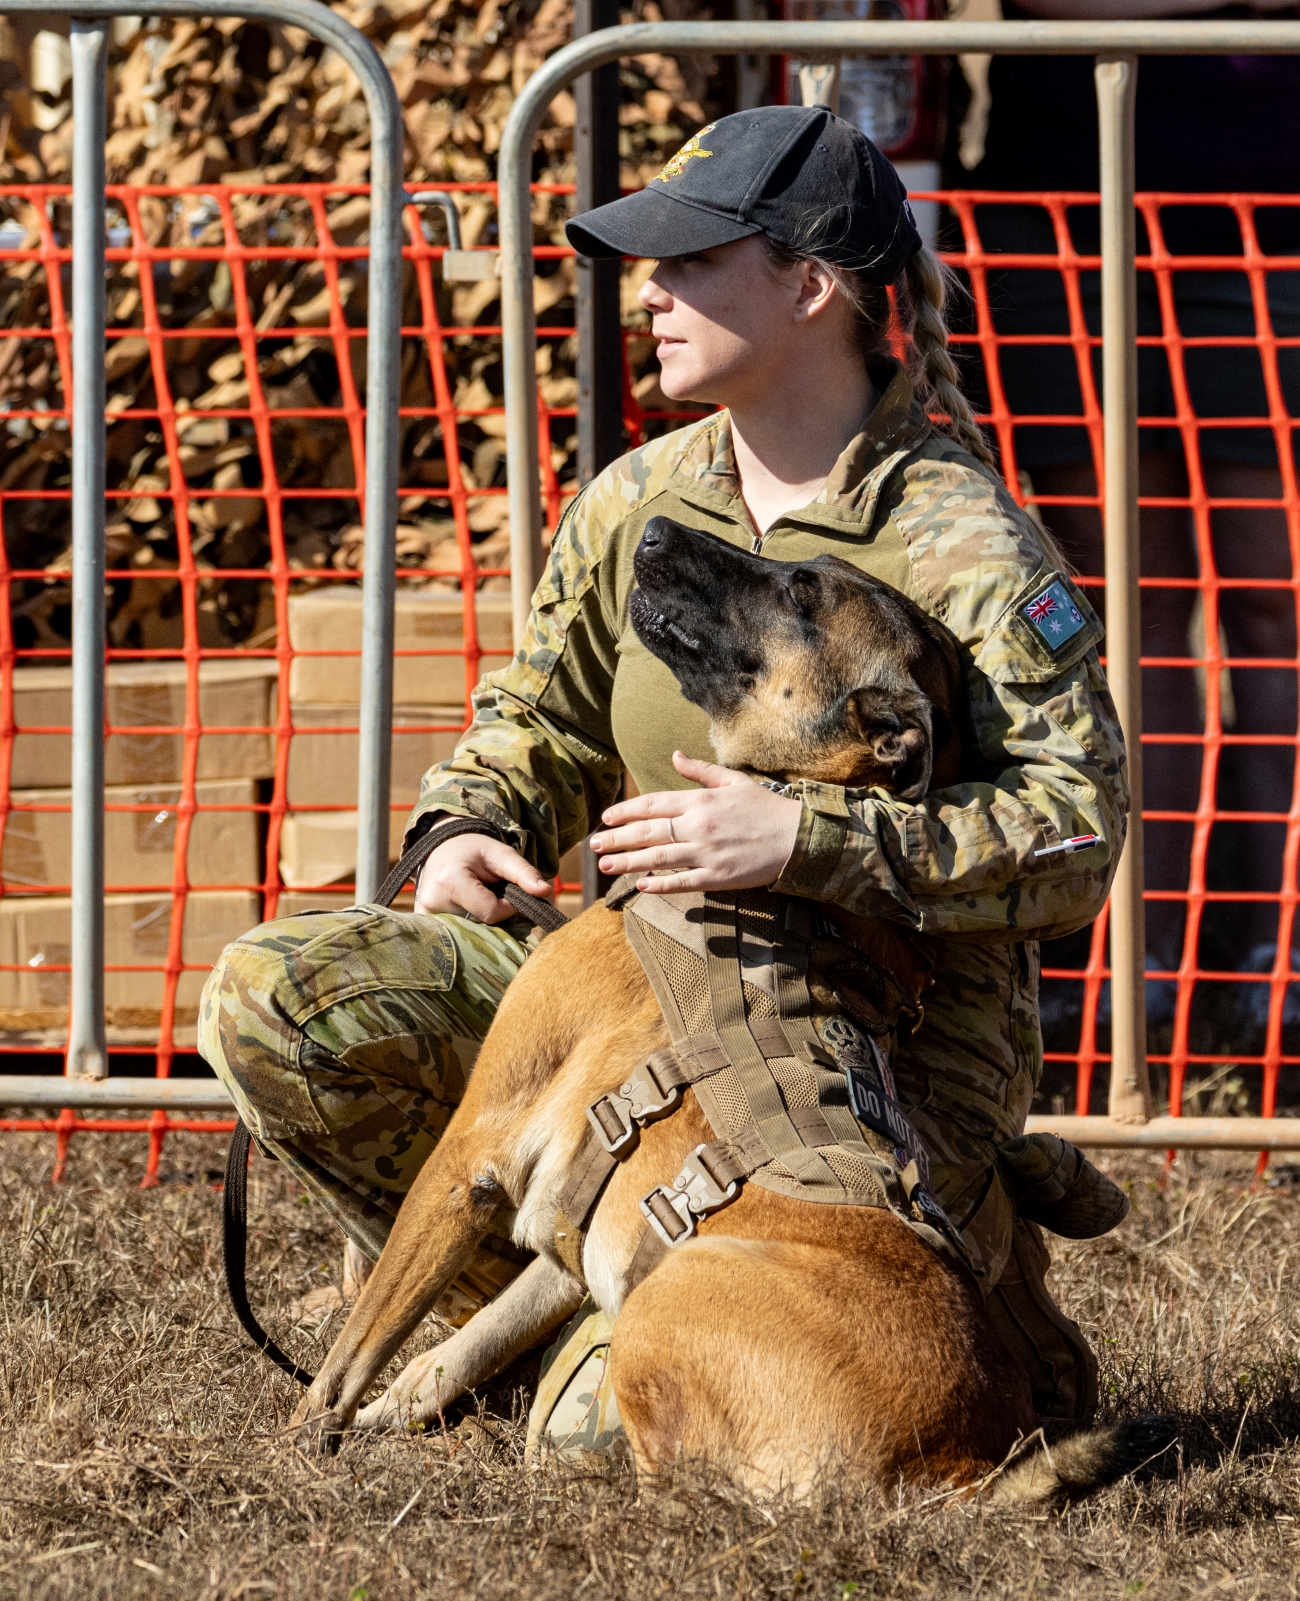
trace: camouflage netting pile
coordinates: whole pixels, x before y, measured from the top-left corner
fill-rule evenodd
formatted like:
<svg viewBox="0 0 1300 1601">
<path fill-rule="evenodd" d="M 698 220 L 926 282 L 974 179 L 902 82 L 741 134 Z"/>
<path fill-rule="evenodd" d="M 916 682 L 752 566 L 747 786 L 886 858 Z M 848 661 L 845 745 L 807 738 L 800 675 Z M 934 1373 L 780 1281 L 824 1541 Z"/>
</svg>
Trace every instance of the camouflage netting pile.
<svg viewBox="0 0 1300 1601">
<path fill-rule="evenodd" d="M 244 245 L 315 244 L 310 202 L 301 197 L 239 194 L 240 184 L 323 182 L 358 185 L 369 178 L 369 121 L 357 79 L 337 54 L 298 30 L 234 21 L 119 21 L 110 68 L 110 183 L 230 186 L 235 222 Z M 334 6 L 380 47 L 404 107 L 408 182 L 490 183 L 503 126 L 515 93 L 544 59 L 571 37 L 572 0 L 392 0 Z M 252 422 L 204 414 L 248 405 L 249 386 L 238 341 L 210 332 L 235 326 L 237 287 L 226 262 L 176 261 L 156 265 L 153 284 L 162 327 L 208 330 L 207 337 L 167 341 L 168 380 L 179 411 L 185 475 L 191 491 L 260 489 L 263 475 Z M 110 642 L 117 648 L 174 649 L 183 642 L 180 585 L 151 575 L 175 570 L 178 553 L 165 442 L 155 418 L 124 417 L 109 429 L 109 486 L 133 491 L 110 508 L 109 567 L 141 574 L 111 581 Z M 258 342 L 259 377 L 271 408 L 340 407 L 345 392 L 328 327 L 330 301 L 322 263 L 251 259 L 245 267 L 249 314 L 259 327 L 298 331 Z M 35 30 L 57 18 L 0 18 L 0 121 L 4 184 L 68 181 L 72 130 L 65 43 Z M 273 448 L 281 487 L 339 489 L 340 498 L 287 501 L 284 522 L 287 563 L 304 572 L 357 566 L 361 535 L 346 422 L 292 417 L 273 420 Z M 620 145 L 624 185 L 642 184 L 705 118 L 726 109 L 708 63 L 645 56 L 623 64 Z M 66 648 L 69 626 L 67 502 L 22 498 L 4 502 L 4 533 L 11 566 L 49 574 L 13 587 L 17 648 Z M 399 564 L 410 569 L 459 567 L 454 538 L 443 431 L 435 418 L 410 418 L 403 424 Z M 197 502 L 190 514 L 195 560 L 215 572 L 265 566 L 272 550 L 263 500 L 253 493 Z M 13 417 L 0 432 L 0 491 L 65 489 L 70 483 L 69 435 L 63 418 Z M 254 578 L 213 578 L 200 586 L 202 645 L 266 644 L 272 636 L 269 585 Z M 65 403 L 52 340 L 0 338 L 0 411 L 58 411 Z M 225 237 L 216 199 L 198 195 L 139 199 L 139 230 L 152 245 L 221 246 Z M 501 405 L 500 339 L 466 335 L 445 342 L 448 377 L 458 411 Z M 158 402 L 145 338 L 110 339 L 106 360 L 110 411 L 151 410 Z M 0 262 L 0 329 L 49 326 L 49 296 L 41 263 Z M 504 484 L 504 422 L 487 415 L 458 427 L 461 476 L 471 491 Z M 573 99 L 559 96 L 537 142 L 536 181 L 572 183 Z M 444 287 L 435 279 L 443 324 L 488 327 L 500 318 L 494 281 Z M 571 260 L 542 261 L 534 297 L 542 324 L 573 325 Z M 558 336 L 538 349 L 544 399 L 554 407 L 574 405 L 574 341 Z M 478 565 L 501 567 L 508 543 L 503 496 L 470 503 Z M 119 262 L 109 281 L 109 327 L 144 327 L 136 263 Z M 39 245 L 40 219 L 27 198 L 0 196 L 0 249 Z M 362 246 L 367 240 L 368 200 L 339 194 L 326 201 L 335 242 Z M 434 397 L 428 358 L 420 341 L 407 342 L 402 405 L 431 408 Z M 496 221 L 491 196 L 461 196 L 464 244 L 494 244 Z M 350 327 L 366 323 L 365 269 L 340 262 L 338 287 Z M 569 196 L 539 196 L 533 212 L 538 243 L 560 243 Z M 573 419 L 560 417 L 552 427 L 552 461 L 562 486 L 575 479 Z M 633 342 L 635 389 L 652 405 L 658 392 L 647 340 Z M 120 203 L 109 204 L 110 244 L 131 244 L 130 221 Z M 58 243 L 70 241 L 70 208 L 59 198 L 47 210 Z M 408 269 L 402 321 L 422 322 L 416 276 Z M 364 341 L 351 342 L 352 377 L 364 396 Z M 428 237 L 443 242 L 440 213 L 427 209 Z M 655 0 L 643 0 L 627 17 L 658 18 Z M 635 281 L 628 280 L 624 306 L 635 314 Z M 671 15 L 699 14 L 680 0 Z"/>
</svg>

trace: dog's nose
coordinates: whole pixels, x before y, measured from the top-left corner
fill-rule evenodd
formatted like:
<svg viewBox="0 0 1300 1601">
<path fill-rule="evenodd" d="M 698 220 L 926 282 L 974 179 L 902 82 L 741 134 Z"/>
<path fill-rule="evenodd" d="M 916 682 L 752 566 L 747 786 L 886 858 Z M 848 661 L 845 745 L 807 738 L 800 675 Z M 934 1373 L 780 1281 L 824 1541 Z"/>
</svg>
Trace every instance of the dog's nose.
<svg viewBox="0 0 1300 1601">
<path fill-rule="evenodd" d="M 648 549 L 656 548 L 664 542 L 664 532 L 657 519 L 651 521 L 643 532 L 641 544 Z"/>
</svg>

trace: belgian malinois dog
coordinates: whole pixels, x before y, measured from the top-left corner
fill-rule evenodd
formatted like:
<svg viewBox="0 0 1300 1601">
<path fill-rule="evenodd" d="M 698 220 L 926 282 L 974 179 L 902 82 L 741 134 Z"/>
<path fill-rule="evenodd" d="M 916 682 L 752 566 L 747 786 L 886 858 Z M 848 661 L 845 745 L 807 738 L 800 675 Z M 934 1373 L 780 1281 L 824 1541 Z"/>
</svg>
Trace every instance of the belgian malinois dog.
<svg viewBox="0 0 1300 1601">
<path fill-rule="evenodd" d="M 883 1483 L 902 1480 L 974 1485 L 989 1476 L 1036 1427 L 1028 1383 L 997 1338 L 969 1275 L 887 1208 L 807 1203 L 749 1183 L 628 1293 L 628 1271 L 647 1224 L 638 1200 L 674 1174 L 712 1132 L 692 1089 L 671 1116 L 647 1124 L 603 1192 L 586 1233 L 579 1279 L 563 1262 L 555 1240 L 557 1201 L 590 1127 L 585 1110 L 670 1040 L 660 1006 L 624 932 L 624 917 L 599 902 L 539 946 L 512 983 L 483 1046 L 463 1101 L 404 1202 L 382 1256 L 301 1407 L 297 1419 L 318 1442 L 349 1428 L 424 1422 L 555 1330 L 589 1293 L 618 1319 L 609 1356 L 618 1407 L 638 1469 L 652 1472 L 683 1458 L 709 1461 L 752 1489 L 807 1493 L 819 1473 L 845 1467 Z M 845 786 L 883 786 L 909 800 L 956 779 L 967 763 L 961 654 L 944 627 L 899 593 L 828 554 L 800 564 L 765 560 L 659 517 L 649 524 L 636 554 L 632 622 L 641 640 L 673 670 L 686 696 L 707 711 L 719 760 L 778 781 L 802 777 Z M 504 1210 L 514 1210 L 514 1240 L 538 1255 L 519 1277 L 447 1342 L 412 1362 L 390 1389 L 357 1414 L 366 1392 Z M 1083 1433 L 999 1476 L 998 1495 L 1038 1503 L 1084 1492 L 1134 1467 L 1150 1449 L 1151 1430 L 1132 1426 Z M 846 940 L 870 939 L 872 920 L 840 917 Z"/>
</svg>

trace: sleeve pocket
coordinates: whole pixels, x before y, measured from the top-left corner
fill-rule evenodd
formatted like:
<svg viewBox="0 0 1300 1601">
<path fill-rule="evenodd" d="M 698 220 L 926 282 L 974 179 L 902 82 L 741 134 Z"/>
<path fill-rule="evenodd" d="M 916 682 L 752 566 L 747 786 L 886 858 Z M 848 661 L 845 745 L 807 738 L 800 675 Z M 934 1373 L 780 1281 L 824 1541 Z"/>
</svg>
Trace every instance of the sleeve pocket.
<svg viewBox="0 0 1300 1601">
<path fill-rule="evenodd" d="M 590 486 L 586 486 L 565 509 L 551 543 L 545 569 L 532 597 L 533 609 L 555 606 L 559 601 L 579 599 L 593 583 L 593 577 L 584 542 L 578 532 L 577 513 Z"/>
<path fill-rule="evenodd" d="M 975 667 L 988 678 L 999 683 L 1048 683 L 1070 670 L 1103 638 L 1104 628 L 1087 599 L 1070 578 L 1058 571 L 1044 568 L 1026 584 L 986 638 L 975 659 Z"/>
</svg>

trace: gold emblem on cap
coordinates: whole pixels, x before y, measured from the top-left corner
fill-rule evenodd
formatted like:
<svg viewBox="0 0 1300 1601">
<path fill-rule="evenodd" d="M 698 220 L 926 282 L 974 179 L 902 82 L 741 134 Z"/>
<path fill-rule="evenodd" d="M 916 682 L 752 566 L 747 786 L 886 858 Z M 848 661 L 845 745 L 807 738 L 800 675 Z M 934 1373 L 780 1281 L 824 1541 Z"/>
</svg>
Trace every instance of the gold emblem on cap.
<svg viewBox="0 0 1300 1601">
<path fill-rule="evenodd" d="M 708 158 L 713 152 L 701 148 L 700 141 L 712 131 L 717 123 L 712 123 L 707 125 L 689 139 L 667 163 L 651 182 L 658 181 L 666 183 L 680 174 L 690 160 Z"/>
</svg>

